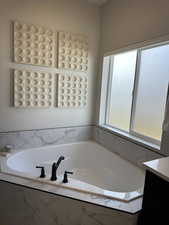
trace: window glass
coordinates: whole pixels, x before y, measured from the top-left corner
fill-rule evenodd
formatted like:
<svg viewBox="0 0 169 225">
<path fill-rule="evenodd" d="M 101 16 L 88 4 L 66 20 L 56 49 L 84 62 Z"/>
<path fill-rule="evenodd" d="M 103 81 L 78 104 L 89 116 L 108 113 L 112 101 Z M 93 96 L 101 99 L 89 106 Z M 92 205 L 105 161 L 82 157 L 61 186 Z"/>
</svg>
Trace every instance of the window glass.
<svg viewBox="0 0 169 225">
<path fill-rule="evenodd" d="M 112 57 L 112 72 L 110 82 L 110 90 L 108 102 L 109 102 L 108 118 L 107 123 L 112 126 L 129 132 L 132 101 L 132 94 L 134 82 L 137 51 L 131 51 L 125 53 L 114 55 L 114 57 Z"/>
<path fill-rule="evenodd" d="M 169 79 L 169 65 L 168 61 L 169 57 L 169 45 L 162 45 L 164 46 L 155 47 L 147 49 L 141 51 L 141 55 L 139 72 L 138 77 L 138 85 L 136 93 L 135 114 L 134 112 L 133 126 L 133 130 L 138 133 L 155 139 L 160 140 L 162 132 L 162 126 L 164 115 L 166 98 L 167 90 Z"/>
<path fill-rule="evenodd" d="M 169 65 L 168 61 L 169 57 L 169 43 L 163 43 L 160 45 L 154 45 L 130 51 L 123 52 L 106 57 L 108 63 L 106 65 L 106 70 L 103 69 L 109 77 L 106 84 L 108 83 L 107 90 L 103 89 L 102 93 L 107 93 L 106 98 L 106 108 L 105 104 L 101 104 L 101 108 L 104 105 L 104 125 L 124 131 L 135 137 L 138 137 L 145 141 L 158 145 L 160 144 L 162 133 L 162 126 L 164 118 L 167 93 L 167 90 L 169 82 Z"/>
</svg>

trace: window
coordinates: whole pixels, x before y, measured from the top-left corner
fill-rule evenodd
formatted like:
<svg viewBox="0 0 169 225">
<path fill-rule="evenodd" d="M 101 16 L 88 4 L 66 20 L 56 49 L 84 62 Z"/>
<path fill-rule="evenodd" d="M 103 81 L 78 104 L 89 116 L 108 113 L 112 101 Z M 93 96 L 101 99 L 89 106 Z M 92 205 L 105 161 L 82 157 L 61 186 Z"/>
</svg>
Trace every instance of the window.
<svg viewBox="0 0 169 225">
<path fill-rule="evenodd" d="M 165 108 L 169 78 L 169 65 L 168 61 L 169 57 L 169 43 L 164 43 L 156 45 L 118 53 L 105 57 L 105 62 L 103 65 L 108 69 L 103 68 L 104 73 L 108 74 L 107 88 L 105 109 L 104 126 L 128 133 L 133 137 L 136 137 L 144 141 L 158 145 L 160 145 L 162 130 L 162 126 L 165 112 Z"/>
</svg>

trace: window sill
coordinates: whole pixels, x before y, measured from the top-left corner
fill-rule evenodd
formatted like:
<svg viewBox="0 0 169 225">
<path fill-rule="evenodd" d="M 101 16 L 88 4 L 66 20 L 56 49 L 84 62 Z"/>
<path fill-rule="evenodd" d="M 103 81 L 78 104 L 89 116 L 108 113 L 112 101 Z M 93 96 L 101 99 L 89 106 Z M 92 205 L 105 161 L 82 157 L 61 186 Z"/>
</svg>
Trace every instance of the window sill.
<svg viewBox="0 0 169 225">
<path fill-rule="evenodd" d="M 111 127 L 104 125 L 99 125 L 98 127 L 108 132 L 125 139 L 138 145 L 152 151 L 161 155 L 164 156 L 160 151 L 160 146 L 150 143 L 132 135 L 127 133 Z"/>
</svg>

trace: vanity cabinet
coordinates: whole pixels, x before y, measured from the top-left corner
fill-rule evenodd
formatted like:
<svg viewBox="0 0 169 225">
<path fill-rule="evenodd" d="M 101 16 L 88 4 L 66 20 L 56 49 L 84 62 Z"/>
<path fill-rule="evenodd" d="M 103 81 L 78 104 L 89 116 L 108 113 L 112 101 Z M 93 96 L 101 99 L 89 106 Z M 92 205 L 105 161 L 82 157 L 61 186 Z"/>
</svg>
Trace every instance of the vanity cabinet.
<svg viewBox="0 0 169 225">
<path fill-rule="evenodd" d="M 169 225 L 169 181 L 166 180 L 148 170 L 146 170 L 146 174 L 144 191 L 142 209 L 140 215 L 138 219 L 138 225 Z"/>
</svg>

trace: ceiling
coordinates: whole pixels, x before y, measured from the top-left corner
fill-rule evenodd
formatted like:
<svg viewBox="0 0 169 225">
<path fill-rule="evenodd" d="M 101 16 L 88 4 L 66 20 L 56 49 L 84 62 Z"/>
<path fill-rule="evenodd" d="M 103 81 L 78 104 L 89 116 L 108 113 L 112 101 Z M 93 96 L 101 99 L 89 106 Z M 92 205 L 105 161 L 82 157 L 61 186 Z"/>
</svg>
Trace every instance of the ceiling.
<svg viewBox="0 0 169 225">
<path fill-rule="evenodd" d="M 108 0 L 87 0 L 91 3 L 92 3 L 96 4 L 100 6 L 106 3 Z"/>
</svg>

